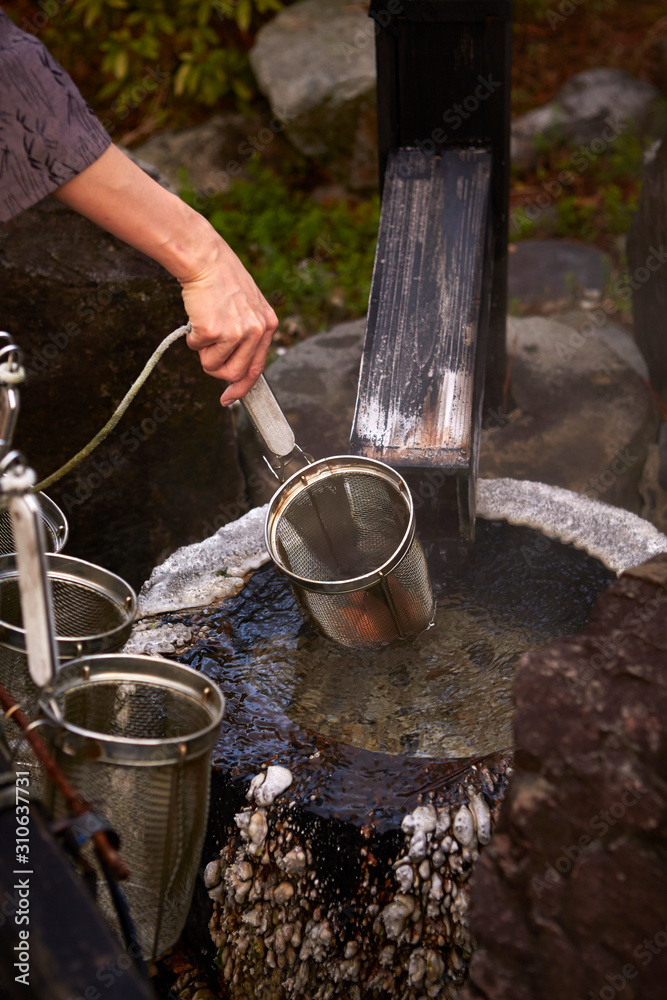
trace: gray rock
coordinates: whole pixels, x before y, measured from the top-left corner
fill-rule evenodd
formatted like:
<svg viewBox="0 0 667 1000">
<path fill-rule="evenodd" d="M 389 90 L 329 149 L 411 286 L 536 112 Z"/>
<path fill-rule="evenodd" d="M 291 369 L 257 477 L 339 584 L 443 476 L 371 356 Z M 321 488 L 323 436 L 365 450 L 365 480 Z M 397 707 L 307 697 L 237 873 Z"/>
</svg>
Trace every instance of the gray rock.
<svg viewBox="0 0 667 1000">
<path fill-rule="evenodd" d="M 522 305 L 530 305 L 547 300 L 579 300 L 587 290 L 603 292 L 611 271 L 611 261 L 607 254 L 583 244 L 561 240 L 542 240 L 534 239 L 511 244 L 508 259 L 508 297 L 510 301 L 518 299 Z"/>
<path fill-rule="evenodd" d="M 156 615 L 169 611 L 204 606 L 235 593 L 243 586 L 244 576 L 269 560 L 264 543 L 264 528 L 266 509 L 262 507 L 252 510 L 242 517 L 225 526 L 211 537 L 178 549 L 161 564 L 155 567 L 140 591 L 138 603 L 140 616 Z M 134 629 L 130 642 L 140 643 L 143 635 Z"/>
<path fill-rule="evenodd" d="M 186 171 L 190 182 L 196 193 L 203 199 L 217 193 L 224 193 L 233 179 L 244 175 L 245 169 L 255 152 L 271 162 L 285 157 L 290 148 L 282 135 L 283 128 L 271 115 L 247 117 L 237 112 L 227 112 L 214 115 L 204 123 L 181 130 L 167 130 L 151 137 L 132 151 L 142 166 L 147 163 L 158 169 L 176 192 L 183 186 L 182 171 Z"/>
<path fill-rule="evenodd" d="M 536 161 L 538 155 L 534 141 L 539 135 L 553 142 L 564 142 L 570 145 L 600 143 L 603 148 L 590 150 L 598 156 L 615 140 L 605 137 L 631 127 L 641 132 L 651 129 L 659 92 L 651 83 L 634 78 L 624 71 L 612 69 L 592 69 L 576 74 L 565 83 L 554 100 L 520 117 L 512 123 L 511 150 L 512 163 L 520 167 L 531 167 Z"/>
<path fill-rule="evenodd" d="M 658 477 L 660 485 L 663 489 L 667 490 L 667 421 L 661 425 L 659 436 L 659 458 Z"/>
<path fill-rule="evenodd" d="M 480 475 L 493 478 L 507 476 L 562 486 L 638 513 L 642 505 L 637 489 L 649 444 L 656 438 L 657 414 L 645 384 L 612 349 L 591 334 L 598 328 L 592 319 L 579 331 L 549 319 L 534 317 L 508 320 L 508 351 L 513 357 L 511 372 L 511 394 L 518 408 L 509 414 L 486 419 L 481 443 Z"/>
<path fill-rule="evenodd" d="M 667 301 L 667 251 L 665 235 L 667 228 L 667 140 L 663 140 L 644 168 L 640 203 L 629 234 L 627 247 L 635 332 L 636 339 L 647 360 L 652 386 L 667 402 L 667 335 L 665 323 L 665 305 Z"/>
<path fill-rule="evenodd" d="M 626 510 L 620 509 L 565 489 L 553 487 L 540 482 L 521 481 L 508 479 L 480 479 L 478 483 L 478 515 L 488 520 L 505 520 L 509 523 L 534 527 L 549 537 L 587 551 L 614 572 L 620 573 L 661 553 L 667 553 L 667 536 L 646 520 Z"/>
<path fill-rule="evenodd" d="M 667 877 L 664 863 L 665 757 L 660 751 L 666 741 L 667 675 L 665 668 L 665 611 L 667 558 L 663 555 L 621 577 L 598 599 L 585 634 L 560 640 L 522 657 L 513 682 L 515 743 L 521 750 L 492 840 L 475 867 L 470 911 L 471 927 L 478 946 L 461 1000 L 570 1000 L 574 997 L 615 997 L 624 995 L 660 1000 L 664 996 L 665 952 L 656 946 L 658 928 L 662 929 Z M 652 959 L 639 961 L 641 941 Z"/>
<path fill-rule="evenodd" d="M 171 193 L 178 193 L 178 185 L 176 176 L 170 179 L 166 175 L 161 169 L 159 163 L 143 158 L 139 154 L 138 150 L 130 150 L 118 145 L 118 149 L 138 166 L 154 180 Z"/>
<path fill-rule="evenodd" d="M 361 319 L 335 326 L 331 331 L 316 335 L 300 343 L 280 357 L 267 369 L 266 376 L 294 430 L 297 443 L 316 459 L 349 452 L 349 439 L 354 411 L 365 324 L 365 320 Z M 277 482 L 265 465 L 257 436 L 243 411 L 239 411 L 237 424 L 241 463 L 247 471 L 249 493 L 253 503 L 266 503 L 275 491 Z"/>
<path fill-rule="evenodd" d="M 301 152 L 316 158 L 353 189 L 373 188 L 377 183 L 375 81 L 375 25 L 362 5 L 353 5 L 344 0 L 304 0 L 280 11 L 273 20 L 259 31 L 250 59 L 261 90 L 267 96 L 276 117 L 285 123 L 287 136 Z"/>
<path fill-rule="evenodd" d="M 664 453 L 661 446 L 662 444 L 653 444 L 649 446 L 647 459 L 642 474 L 639 489 L 643 502 L 641 514 L 661 531 L 667 534 L 667 484 L 662 478 L 661 458 Z M 664 423 L 663 428 L 667 427 Z"/>
<path fill-rule="evenodd" d="M 587 336 L 594 340 L 603 342 L 626 366 L 634 371 L 643 379 L 648 379 L 648 365 L 633 336 L 625 330 L 615 324 L 607 322 L 606 316 L 603 309 L 599 306 L 594 309 L 585 309 L 581 308 L 569 310 L 561 314 L 554 314 L 550 318 L 555 321 L 578 330 L 583 326 Z"/>
</svg>

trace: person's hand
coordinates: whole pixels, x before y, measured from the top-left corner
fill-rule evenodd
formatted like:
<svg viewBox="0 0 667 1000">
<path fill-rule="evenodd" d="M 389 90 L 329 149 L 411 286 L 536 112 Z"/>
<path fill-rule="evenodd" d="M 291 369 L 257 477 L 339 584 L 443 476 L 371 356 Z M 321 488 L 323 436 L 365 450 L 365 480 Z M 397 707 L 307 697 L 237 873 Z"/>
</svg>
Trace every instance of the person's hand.
<svg viewBox="0 0 667 1000">
<path fill-rule="evenodd" d="M 159 185 L 116 147 L 110 146 L 95 162 L 54 192 L 55 197 L 160 263 L 180 282 L 185 306 L 192 328 L 187 338 L 190 347 L 198 351 L 202 366 L 207 373 L 231 383 L 222 395 L 221 402 L 226 405 L 243 396 L 261 374 L 272 335 L 278 324 L 276 315 L 237 256 L 207 221 L 179 198 Z"/>
<path fill-rule="evenodd" d="M 262 373 L 272 336 L 279 324 L 276 315 L 239 259 L 222 239 L 218 237 L 218 243 L 201 274 L 181 280 L 183 299 L 192 328 L 187 337 L 188 345 L 199 353 L 202 367 L 208 374 L 231 383 L 222 394 L 220 403 L 224 406 L 244 396 Z"/>
</svg>

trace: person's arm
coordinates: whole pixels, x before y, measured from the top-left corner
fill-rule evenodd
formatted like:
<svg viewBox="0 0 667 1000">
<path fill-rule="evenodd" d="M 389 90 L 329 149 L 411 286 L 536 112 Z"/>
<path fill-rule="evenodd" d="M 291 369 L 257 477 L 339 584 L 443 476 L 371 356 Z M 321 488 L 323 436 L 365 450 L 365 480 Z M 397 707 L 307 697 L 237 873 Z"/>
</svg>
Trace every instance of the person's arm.
<svg viewBox="0 0 667 1000">
<path fill-rule="evenodd" d="M 95 162 L 54 192 L 54 197 L 155 260 L 179 280 L 192 331 L 187 337 L 188 345 L 198 351 L 204 372 L 231 383 L 221 396 L 221 404 L 227 405 L 245 394 L 261 374 L 272 335 L 279 324 L 276 315 L 237 256 L 203 217 L 157 183 L 114 146 L 110 146 Z"/>
</svg>

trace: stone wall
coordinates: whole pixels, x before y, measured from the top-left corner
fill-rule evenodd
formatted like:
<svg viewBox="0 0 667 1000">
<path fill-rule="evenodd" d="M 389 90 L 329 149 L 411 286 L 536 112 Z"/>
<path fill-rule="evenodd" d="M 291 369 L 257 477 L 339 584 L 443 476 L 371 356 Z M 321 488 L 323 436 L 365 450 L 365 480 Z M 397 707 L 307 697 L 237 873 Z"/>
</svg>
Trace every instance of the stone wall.
<svg viewBox="0 0 667 1000">
<path fill-rule="evenodd" d="M 516 772 L 510 784 L 493 840 L 476 867 L 471 898 L 471 928 L 479 944 L 471 967 L 471 981 L 460 1000 L 613 1000 L 617 996 L 655 1000 L 663 998 L 667 964 L 667 863 L 665 855 L 667 812 L 667 554 L 623 574 L 600 598 L 586 632 L 526 655 L 515 679 Z"/>
</svg>

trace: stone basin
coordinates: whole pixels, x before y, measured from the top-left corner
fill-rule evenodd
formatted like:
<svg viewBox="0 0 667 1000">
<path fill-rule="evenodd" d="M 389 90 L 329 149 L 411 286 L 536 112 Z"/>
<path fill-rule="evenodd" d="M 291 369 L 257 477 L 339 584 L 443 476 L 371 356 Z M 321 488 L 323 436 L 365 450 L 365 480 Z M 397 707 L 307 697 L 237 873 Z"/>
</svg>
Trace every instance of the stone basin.
<svg viewBox="0 0 667 1000">
<path fill-rule="evenodd" d="M 503 746 L 503 727 L 498 728 L 497 744 L 466 756 L 417 757 L 410 742 L 400 753 L 356 745 L 308 725 L 309 719 L 271 696 L 243 668 L 256 658 L 258 636 L 248 638 L 253 619 L 263 620 L 262 593 L 269 608 L 267 630 L 288 633 L 310 628 L 301 625 L 288 589 L 273 579 L 273 569 L 258 570 L 242 590 L 244 571 L 263 562 L 260 511 L 246 516 L 205 543 L 182 550 L 155 571 L 142 591 L 143 614 L 153 614 L 133 636 L 131 648 L 154 650 L 172 637 L 180 659 L 216 677 L 229 699 L 225 728 L 215 753 L 210 820 L 204 855 L 205 881 L 198 888 L 189 921 L 189 941 L 207 954 L 202 962 L 219 978 L 220 996 L 282 998 L 446 997 L 453 1000 L 464 980 L 473 946 L 466 920 L 470 875 L 481 850 L 488 842 L 511 770 L 511 739 Z M 667 538 L 632 514 L 544 485 L 501 480 L 479 483 L 479 509 L 491 532 L 498 521 L 524 525 L 509 529 L 513 553 L 506 582 L 522 577 L 524 593 L 539 588 L 560 592 L 556 576 L 564 564 L 588 581 L 555 624 L 552 636 L 535 632 L 527 647 L 582 629 L 593 601 L 615 574 L 667 548 Z M 510 718 L 509 685 L 498 693 Z M 210 608 L 209 601 L 227 590 L 231 596 Z M 521 613 L 521 603 L 513 592 L 509 604 Z M 197 603 L 207 610 L 178 611 Z M 480 525 L 483 542 L 488 528 Z"/>
</svg>

